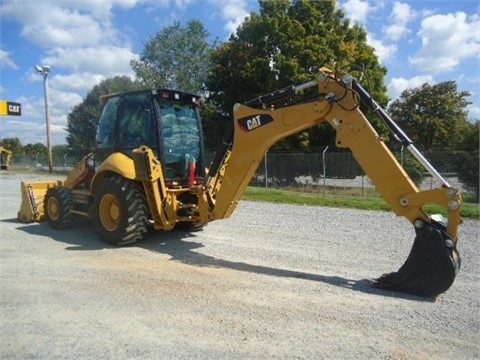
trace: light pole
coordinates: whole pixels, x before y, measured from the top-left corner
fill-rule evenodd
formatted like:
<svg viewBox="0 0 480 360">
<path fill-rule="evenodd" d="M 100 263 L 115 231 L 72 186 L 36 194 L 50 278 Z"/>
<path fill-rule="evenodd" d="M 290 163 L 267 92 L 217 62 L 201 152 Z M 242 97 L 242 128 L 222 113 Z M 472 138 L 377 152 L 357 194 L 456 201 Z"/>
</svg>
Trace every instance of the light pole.
<svg viewBox="0 0 480 360">
<path fill-rule="evenodd" d="M 52 151 L 50 137 L 50 117 L 49 104 L 48 81 L 48 75 L 51 69 L 51 67 L 47 65 L 39 66 L 35 66 L 36 71 L 42 74 L 44 78 L 44 90 L 45 112 L 46 121 L 47 139 L 48 165 L 49 169 L 49 173 L 52 173 L 53 168 L 52 165 Z"/>
</svg>

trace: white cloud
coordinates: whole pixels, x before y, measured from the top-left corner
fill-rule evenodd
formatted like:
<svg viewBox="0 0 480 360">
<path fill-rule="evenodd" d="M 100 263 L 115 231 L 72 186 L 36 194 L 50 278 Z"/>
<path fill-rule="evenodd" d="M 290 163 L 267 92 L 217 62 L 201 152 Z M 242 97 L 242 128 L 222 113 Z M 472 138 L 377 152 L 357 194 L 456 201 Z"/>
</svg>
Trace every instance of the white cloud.
<svg viewBox="0 0 480 360">
<path fill-rule="evenodd" d="M 372 34 L 367 34 L 367 43 L 372 46 L 375 50 L 376 55 L 377 55 L 382 63 L 389 59 L 395 54 L 397 50 L 397 46 L 394 44 L 386 44 L 380 40 L 375 38 Z"/>
<path fill-rule="evenodd" d="M 12 60 L 10 56 L 10 52 L 0 49 L 0 66 L 5 66 L 10 68 L 17 69 L 18 68 L 14 61 Z"/>
<path fill-rule="evenodd" d="M 105 46 L 78 48 L 55 48 L 49 51 L 47 56 L 42 59 L 42 62 L 52 66 L 52 73 L 54 70 L 54 66 L 72 70 L 104 74 L 106 76 L 112 76 L 122 74 L 131 75 L 133 72 L 129 64 L 130 60 L 136 56 L 130 48 L 111 46 Z"/>
<path fill-rule="evenodd" d="M 480 104 L 479 106 L 477 102 L 476 104 L 474 104 L 467 106 L 466 110 L 468 111 L 469 117 L 472 120 L 480 120 Z"/>
<path fill-rule="evenodd" d="M 66 75 L 56 75 L 51 78 L 50 84 L 56 88 L 63 90 L 72 90 L 77 92 L 84 93 L 90 91 L 92 87 L 98 84 L 102 81 L 106 79 L 106 76 L 102 74 L 97 74 L 86 72 L 79 72 Z"/>
<path fill-rule="evenodd" d="M 45 117 L 44 98 L 28 97 L 23 96 L 13 100 L 22 104 L 22 114 L 21 118 L 7 117 L 3 119 L 2 128 L 2 136 L 6 138 L 13 138 L 17 137 L 23 145 L 30 143 L 41 143 L 46 144 L 46 128 Z M 51 125 L 51 133 L 52 145 L 56 145 L 65 143 L 65 139 L 66 133 L 64 129 L 66 125 L 66 120 L 58 122 L 54 113 L 56 113 L 56 108 L 52 106 Z"/>
<path fill-rule="evenodd" d="M 249 14 L 248 7 L 248 0 L 229 0 L 225 1 L 211 0 L 208 2 L 209 6 L 214 6 L 218 8 L 221 13 L 221 15 L 226 22 L 224 28 L 230 33 L 236 33 L 237 29 Z"/>
<path fill-rule="evenodd" d="M 34 21 L 24 24 L 21 34 L 32 42 L 46 48 L 58 46 L 81 46 L 98 44 L 104 35 L 104 32 L 109 30 L 102 28 L 100 23 L 91 16 L 86 14 L 81 14 L 80 12 L 58 7 L 49 8 L 43 4 L 39 4 L 37 9 L 42 15 L 37 17 Z"/>
<path fill-rule="evenodd" d="M 416 16 L 413 10 L 409 5 L 405 3 L 395 2 L 393 8 L 391 16 L 393 23 L 389 26 L 385 28 L 385 33 L 386 37 L 392 40 L 396 41 L 403 37 L 404 35 L 409 33 L 411 31 L 407 26 L 410 21 Z"/>
<path fill-rule="evenodd" d="M 77 93 L 73 92 L 60 91 L 53 88 L 49 95 L 51 108 L 52 123 L 59 123 L 66 127 L 66 118 L 65 114 L 68 114 L 74 106 L 82 102 L 83 101 L 83 97 Z"/>
<path fill-rule="evenodd" d="M 72 47 L 93 45 L 114 42 L 118 34 L 112 26 L 113 7 L 117 6 L 127 9 L 133 7 L 142 0 L 106 0 L 96 1 L 74 0 L 64 0 L 60 1 L 54 0 L 12 0 L 0 5 L 0 15 L 11 20 L 15 20 L 22 26 L 21 35 L 29 41 L 43 48 L 60 47 Z"/>
<path fill-rule="evenodd" d="M 129 64 L 130 60 L 138 56 L 132 51 L 129 43 L 124 41 L 122 33 L 113 26 L 113 7 L 130 8 L 145 0 L 61 0 L 11 0 L 0 4 L 0 16 L 16 22 L 20 25 L 22 38 L 46 50 L 39 60 L 33 60 L 40 65 L 48 65 L 52 67 L 49 78 L 51 132 L 55 143 L 65 143 L 67 115 L 75 105 L 81 103 L 83 97 L 92 87 L 108 77 L 119 75 L 133 76 L 133 71 Z M 22 103 L 22 125 L 5 119 L 5 137 L 11 130 L 12 136 L 22 135 L 22 143 L 45 142 L 44 98 L 41 83 L 43 78 L 28 66 L 23 78 L 28 82 L 38 82 L 39 95 L 15 100 Z M 0 49 L 0 65 L 14 67 L 10 53 Z M 183 0 L 182 4 L 187 5 L 190 0 Z"/>
<path fill-rule="evenodd" d="M 25 119 L 22 113 L 22 120 L 15 120 L 7 119 L 4 123 L 2 130 L 2 136 L 5 138 L 19 138 L 20 142 L 24 145 L 29 143 L 33 144 L 38 143 L 46 144 L 46 124 L 41 122 Z M 51 124 L 50 129 L 52 146 L 64 144 L 65 142 L 65 138 L 67 134 L 64 128 L 64 125 L 59 125 Z"/>
<path fill-rule="evenodd" d="M 139 3 L 145 0 L 94 0 L 87 1 L 83 0 L 62 0 L 62 5 L 65 7 L 73 8 L 92 13 L 97 19 L 105 21 L 111 18 L 112 12 L 112 8 L 117 6 L 126 9 L 130 9 L 134 7 Z M 58 4 L 58 0 L 51 0 L 53 4 Z"/>
<path fill-rule="evenodd" d="M 174 0 L 175 4 L 178 8 L 183 9 L 187 8 L 190 4 L 194 3 L 197 0 Z"/>
<path fill-rule="evenodd" d="M 18 102 L 22 104 L 22 116 L 20 121 L 27 120 L 32 118 L 45 119 L 44 107 L 44 103 L 43 92 L 42 93 L 42 97 L 40 98 L 28 96 L 23 96 L 13 99 L 13 101 Z"/>
<path fill-rule="evenodd" d="M 416 76 L 409 79 L 403 78 L 393 78 L 388 85 L 389 96 L 394 100 L 400 96 L 403 91 L 407 89 L 411 89 L 419 87 L 426 83 L 432 84 L 434 82 L 432 76 L 428 75 L 419 75 L 421 76 Z"/>
<path fill-rule="evenodd" d="M 46 1 L 30 1 L 32 0 L 20 1 L 10 1 L 0 8 L 0 14 L 9 18 L 17 20 L 22 26 L 21 35 L 25 38 L 39 46 L 45 48 L 56 46 L 72 46 L 92 44 L 98 43 L 110 31 L 103 24 L 108 24 L 108 18 L 104 19 L 103 23 L 93 17 L 91 13 L 85 12 L 78 9 L 74 10 L 68 7 L 68 2 L 62 2 L 62 3 Z M 87 2 L 84 2 L 84 7 Z"/>
<path fill-rule="evenodd" d="M 369 13 L 371 9 L 370 5 L 369 5 L 368 1 L 356 0 L 349 0 L 342 4 L 342 8 L 346 14 L 349 19 L 354 22 L 364 25 L 366 24 Z"/>
<path fill-rule="evenodd" d="M 409 58 L 410 62 L 422 71 L 434 73 L 448 72 L 453 70 L 459 65 L 461 61 L 471 57 L 477 56 L 480 52 L 480 20 L 478 16 L 467 17 L 466 13 L 458 12 L 454 14 L 436 15 L 430 16 L 424 19 L 421 24 L 421 28 L 418 34 L 422 40 L 422 48 L 415 54 Z"/>
<path fill-rule="evenodd" d="M 22 119 L 18 120 L 7 117 L 4 124 L 3 133 L 3 137 L 18 137 L 23 145 L 40 142 L 46 144 L 45 104 L 43 94 L 42 97 L 21 97 L 14 100 L 22 104 Z M 71 110 L 71 108 L 82 101 L 82 96 L 76 93 L 59 91 L 53 88 L 49 88 L 50 129 L 51 133 L 52 145 L 64 144 L 66 133 L 65 129 L 67 125 L 67 115 Z"/>
</svg>

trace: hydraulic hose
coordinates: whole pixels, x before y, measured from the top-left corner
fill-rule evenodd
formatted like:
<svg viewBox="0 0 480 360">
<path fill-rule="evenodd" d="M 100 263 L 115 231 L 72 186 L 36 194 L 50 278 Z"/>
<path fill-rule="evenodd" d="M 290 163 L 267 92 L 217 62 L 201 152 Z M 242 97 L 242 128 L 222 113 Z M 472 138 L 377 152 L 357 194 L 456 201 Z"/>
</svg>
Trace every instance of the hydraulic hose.
<svg viewBox="0 0 480 360">
<path fill-rule="evenodd" d="M 397 124 L 373 98 L 362 86 L 358 81 L 352 80 L 352 89 L 358 94 L 362 102 L 366 104 L 375 112 L 379 115 L 398 140 L 405 146 L 424 167 L 436 180 L 446 187 L 450 187 L 450 185 L 437 171 L 413 144 L 413 142 Z"/>
</svg>

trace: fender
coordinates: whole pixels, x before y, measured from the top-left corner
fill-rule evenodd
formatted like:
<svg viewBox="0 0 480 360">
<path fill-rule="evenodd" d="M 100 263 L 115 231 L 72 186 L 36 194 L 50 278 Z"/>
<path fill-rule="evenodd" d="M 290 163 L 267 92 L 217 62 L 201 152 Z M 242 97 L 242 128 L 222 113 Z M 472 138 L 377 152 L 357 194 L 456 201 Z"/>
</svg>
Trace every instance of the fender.
<svg viewBox="0 0 480 360">
<path fill-rule="evenodd" d="M 132 180 L 137 180 L 137 178 L 135 170 L 134 161 L 123 153 L 117 152 L 108 156 L 99 166 L 96 170 L 93 179 L 92 177 L 91 188 L 92 194 L 98 185 L 103 179 L 106 173 L 115 173 L 125 178 Z"/>
</svg>

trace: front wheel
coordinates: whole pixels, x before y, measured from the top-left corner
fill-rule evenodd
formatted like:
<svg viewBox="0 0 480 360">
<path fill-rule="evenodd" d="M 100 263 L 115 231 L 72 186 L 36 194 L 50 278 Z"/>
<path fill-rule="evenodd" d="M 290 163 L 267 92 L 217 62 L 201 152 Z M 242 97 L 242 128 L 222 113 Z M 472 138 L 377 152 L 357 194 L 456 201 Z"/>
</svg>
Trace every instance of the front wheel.
<svg viewBox="0 0 480 360">
<path fill-rule="evenodd" d="M 48 189 L 44 199 L 44 210 L 46 219 L 50 226 L 55 229 L 65 229 L 71 227 L 76 216 L 70 212 L 73 205 L 73 200 L 71 190 L 62 186 L 57 186 Z"/>
<path fill-rule="evenodd" d="M 142 239 L 147 230 L 148 218 L 148 209 L 145 195 L 138 185 L 119 176 L 113 176 L 104 180 L 95 193 L 94 198 L 94 220 L 96 229 L 103 241 L 120 246 L 132 244 Z"/>
<path fill-rule="evenodd" d="M 175 225 L 175 229 L 180 231 L 187 232 L 197 232 L 202 231 L 207 224 L 203 224 L 201 225 L 191 222 L 179 222 Z"/>
</svg>

